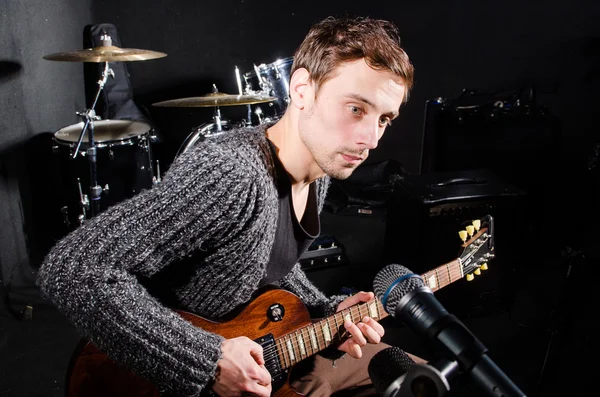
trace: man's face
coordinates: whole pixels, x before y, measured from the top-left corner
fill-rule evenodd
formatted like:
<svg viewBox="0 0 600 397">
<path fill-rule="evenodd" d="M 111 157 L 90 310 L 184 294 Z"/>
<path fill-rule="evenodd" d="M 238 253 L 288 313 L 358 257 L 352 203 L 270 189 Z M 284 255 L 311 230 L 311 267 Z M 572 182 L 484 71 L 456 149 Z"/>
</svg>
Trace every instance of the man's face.
<svg viewBox="0 0 600 397">
<path fill-rule="evenodd" d="M 333 178 L 346 179 L 367 158 L 370 149 L 374 149 L 392 119 L 396 117 L 405 94 L 405 89 L 392 72 L 374 70 L 362 59 L 340 65 L 334 72 L 334 77 L 322 84 L 315 99 L 308 98 L 305 108 L 301 111 L 298 125 L 300 138 L 312 155 L 315 161 L 322 171 Z"/>
</svg>

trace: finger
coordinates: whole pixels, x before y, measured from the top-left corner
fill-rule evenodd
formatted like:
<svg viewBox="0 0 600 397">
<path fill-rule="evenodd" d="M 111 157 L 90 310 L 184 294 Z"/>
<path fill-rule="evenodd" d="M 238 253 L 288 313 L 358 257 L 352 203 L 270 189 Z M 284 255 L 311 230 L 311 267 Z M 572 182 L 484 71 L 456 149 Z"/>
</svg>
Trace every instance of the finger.
<svg viewBox="0 0 600 397">
<path fill-rule="evenodd" d="M 370 327 L 378 333 L 380 337 L 383 337 L 385 333 L 385 330 L 383 326 L 378 322 L 372 318 L 367 316 L 365 316 L 362 321 L 362 322 Z"/>
<path fill-rule="evenodd" d="M 261 365 L 256 375 L 256 379 L 259 384 L 263 386 L 267 386 L 271 384 L 272 380 L 271 374 L 269 372 L 264 365 Z"/>
<path fill-rule="evenodd" d="M 359 359 L 362 357 L 362 350 L 360 346 L 353 340 L 355 339 L 349 339 L 348 342 L 349 351 L 347 352 L 353 357 Z"/>
<path fill-rule="evenodd" d="M 378 344 L 381 340 L 381 336 L 372 328 L 368 325 L 364 323 L 359 323 L 357 326 L 361 331 L 364 336 L 369 343 Z"/>
<path fill-rule="evenodd" d="M 250 341 L 252 344 L 250 349 L 250 353 L 253 358 L 258 365 L 264 365 L 265 363 L 263 356 L 263 350 L 262 346 L 255 342 L 251 341 Z"/>
<path fill-rule="evenodd" d="M 362 302 L 367 302 L 373 299 L 374 299 L 374 292 L 369 292 L 361 291 L 350 297 L 353 301 L 353 305 L 354 304 Z"/>
<path fill-rule="evenodd" d="M 270 397 L 271 393 L 271 385 L 265 386 L 261 385 L 257 383 L 253 383 L 248 385 L 246 389 L 248 394 L 249 393 L 256 396 L 265 397 Z"/>
<path fill-rule="evenodd" d="M 356 325 L 349 321 L 345 321 L 344 325 L 347 331 L 351 334 L 352 338 L 352 340 L 360 346 L 364 346 L 368 343 L 365 337 L 362 333 L 361 331 Z"/>
</svg>

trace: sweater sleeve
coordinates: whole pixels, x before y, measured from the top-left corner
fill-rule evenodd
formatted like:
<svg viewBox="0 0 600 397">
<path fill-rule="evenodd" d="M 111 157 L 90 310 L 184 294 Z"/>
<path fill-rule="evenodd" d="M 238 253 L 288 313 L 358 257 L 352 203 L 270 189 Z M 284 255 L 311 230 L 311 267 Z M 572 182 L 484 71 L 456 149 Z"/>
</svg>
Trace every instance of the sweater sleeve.
<svg viewBox="0 0 600 397">
<path fill-rule="evenodd" d="M 138 281 L 138 276 L 149 277 L 195 250 L 202 249 L 204 244 L 231 231 L 231 225 L 222 223 L 226 217 L 232 224 L 238 216 L 236 207 L 252 211 L 252 181 L 238 171 L 234 163 L 224 161 L 219 148 L 208 149 L 200 154 L 193 150 L 185 153 L 173 163 L 160 184 L 106 210 L 89 220 L 58 242 L 51 250 L 40 267 L 37 281 L 41 291 L 75 326 L 82 335 L 90 340 L 113 359 L 153 382 L 159 389 L 183 396 L 198 395 L 214 376 L 221 353 L 222 337 L 194 326 L 155 299 Z M 246 206 L 234 206 L 232 201 L 247 197 Z"/>
<path fill-rule="evenodd" d="M 291 272 L 286 275 L 281 281 L 281 286 L 297 295 L 307 307 L 311 313 L 318 317 L 331 315 L 335 313 L 339 304 L 349 295 L 335 295 L 328 297 L 321 291 L 309 280 L 301 267 L 299 263 L 293 267 Z"/>
</svg>

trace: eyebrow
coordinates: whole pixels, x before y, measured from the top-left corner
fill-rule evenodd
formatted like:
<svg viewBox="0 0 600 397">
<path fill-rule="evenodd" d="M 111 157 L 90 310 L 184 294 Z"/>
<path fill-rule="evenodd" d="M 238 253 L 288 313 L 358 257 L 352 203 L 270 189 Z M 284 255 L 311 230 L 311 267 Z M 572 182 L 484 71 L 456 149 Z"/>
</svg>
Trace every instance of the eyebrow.
<svg viewBox="0 0 600 397">
<path fill-rule="evenodd" d="M 356 101 L 362 102 L 371 107 L 375 107 L 374 103 L 359 94 L 350 93 L 348 94 L 343 95 L 348 98 L 358 100 Z M 392 119 L 396 118 L 400 114 L 396 111 L 392 111 L 394 112 L 389 112 L 384 114 L 384 115 L 389 117 Z"/>
</svg>

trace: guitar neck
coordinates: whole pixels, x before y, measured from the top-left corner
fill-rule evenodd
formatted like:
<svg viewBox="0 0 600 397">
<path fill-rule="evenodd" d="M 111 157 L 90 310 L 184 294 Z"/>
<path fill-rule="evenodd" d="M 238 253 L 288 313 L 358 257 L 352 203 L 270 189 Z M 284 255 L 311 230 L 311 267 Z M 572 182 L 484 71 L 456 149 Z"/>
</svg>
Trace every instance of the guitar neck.
<svg viewBox="0 0 600 397">
<path fill-rule="evenodd" d="M 276 348 L 282 368 L 286 369 L 291 367 L 300 361 L 313 355 L 342 340 L 348 335 L 343 323 L 347 320 L 357 324 L 366 316 L 379 321 L 389 316 L 378 298 L 371 301 L 357 304 L 307 326 L 298 329 L 275 340 Z M 457 259 L 421 275 L 424 282 L 432 291 L 436 291 L 462 278 L 463 276 L 459 260 Z"/>
</svg>

